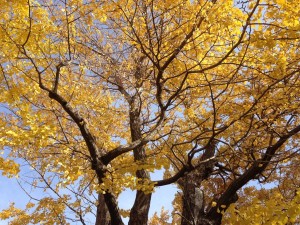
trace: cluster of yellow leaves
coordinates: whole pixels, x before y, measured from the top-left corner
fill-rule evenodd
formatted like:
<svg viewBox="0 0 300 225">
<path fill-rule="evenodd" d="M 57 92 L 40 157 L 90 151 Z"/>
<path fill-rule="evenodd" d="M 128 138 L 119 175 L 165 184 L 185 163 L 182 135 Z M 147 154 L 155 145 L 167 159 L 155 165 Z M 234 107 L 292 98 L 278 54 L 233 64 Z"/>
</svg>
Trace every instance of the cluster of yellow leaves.
<svg viewBox="0 0 300 225">
<path fill-rule="evenodd" d="M 69 223 L 67 222 L 64 214 L 66 206 L 63 202 L 67 199 L 63 198 L 56 200 L 49 198 L 44 198 L 40 200 L 37 204 L 30 202 L 26 205 L 25 211 L 15 207 L 13 203 L 6 209 L 0 212 L 0 220 L 9 220 L 8 225 L 14 225 L 37 224 L 48 224 L 46 225 L 63 224 L 61 223 L 68 225 Z"/>
<path fill-rule="evenodd" d="M 255 224 L 278 225 L 282 225 L 291 223 L 294 224 L 298 223 L 300 220 L 300 194 L 299 190 L 297 190 L 292 200 L 287 200 L 280 192 L 276 191 L 271 192 L 269 198 L 264 197 L 262 198 L 253 198 L 250 204 L 244 206 L 238 207 L 240 206 L 231 205 L 226 212 L 226 215 L 222 223 L 229 224 L 234 224 L 241 223 L 246 225 Z"/>
<path fill-rule="evenodd" d="M 149 223 L 149 225 L 158 225 L 156 224 L 165 225 L 170 225 L 170 223 L 168 222 L 170 218 L 169 212 L 162 207 L 160 214 L 158 216 L 158 214 L 156 211 L 150 220 Z"/>
<path fill-rule="evenodd" d="M 19 171 L 20 171 L 19 166 L 15 161 L 8 159 L 3 159 L 1 156 L 0 158 L 0 171 L 2 171 L 2 175 L 9 177 L 12 177 L 18 175 Z"/>
<path fill-rule="evenodd" d="M 284 133 L 297 123 L 297 118 L 288 123 L 286 119 L 299 113 L 299 102 L 297 96 L 299 84 L 298 74 L 293 73 L 299 64 L 299 1 L 268 0 L 258 6 L 252 18 L 247 21 L 248 12 L 255 7 L 255 2 L 251 1 L 241 8 L 231 0 L 222 1 L 158 0 L 138 1 L 134 0 L 100 1 L 72 0 L 65 2 L 40 0 L 24 1 L 12 1 L 0 0 L 2 18 L 0 22 L 1 104 L 10 110 L 1 114 L 0 148 L 9 147 L 10 157 L 21 158 L 40 175 L 38 182 L 46 182 L 58 192 L 78 183 L 78 192 L 87 190 L 91 196 L 95 191 L 102 193 L 109 191 L 117 195 L 126 188 L 137 189 L 149 193 L 154 190 L 154 182 L 138 179 L 134 176 L 137 170 L 155 171 L 162 168 L 168 172 L 164 177 L 169 177 L 187 158 L 186 153 L 193 147 L 192 143 L 205 144 L 208 138 L 225 127 L 225 131 L 217 137 L 224 142 L 218 146 L 218 160 L 234 172 L 244 171 L 252 160 L 259 157 L 265 148 L 275 141 L 274 135 Z M 125 154 L 111 162 L 102 184 L 98 184 L 90 167 L 88 151 L 79 130 L 59 104 L 49 98 L 38 86 L 39 78 L 48 89 L 52 89 L 59 63 L 67 63 L 60 70 L 58 93 L 68 101 L 68 105 L 81 115 L 103 153 L 110 151 L 122 143 L 130 142 L 128 119 L 128 104 L 124 103 L 124 97 L 115 90 L 125 89 L 129 94 L 137 92 L 141 102 L 141 114 L 145 123 L 144 131 L 151 130 L 152 118 L 158 115 L 156 78 L 161 69 L 173 54 L 175 58 L 167 66 L 159 83 L 163 88 L 161 95 L 162 103 L 166 103 L 181 86 L 183 91 L 178 92 L 178 98 L 171 101 L 172 108 L 167 112 L 163 122 L 164 127 L 157 132 L 155 138 L 165 137 L 146 147 L 147 157 L 144 161 L 134 161 L 131 154 Z M 224 187 L 221 178 L 216 178 L 203 184 L 208 190 L 209 199 Z M 15 175 L 19 170 L 16 163 L 0 158 L 0 168 L 4 174 Z M 12 207 L 11 214 L 2 214 L 2 218 L 17 216 L 27 222 L 32 218 Z M 281 150 L 278 154 L 278 160 L 285 159 L 290 151 Z M 135 69 L 140 66 L 145 74 L 139 78 L 135 77 Z M 42 213 L 34 215 L 39 219 L 49 216 Z M 167 221 L 166 212 L 162 211 L 161 220 Z M 141 65 L 137 63 L 142 56 L 147 59 Z M 43 212 L 45 206 L 35 209 Z M 152 223 L 159 221 L 157 214 Z M 47 204 L 57 204 L 48 199 Z"/>
<path fill-rule="evenodd" d="M 113 193 L 118 196 L 121 192 L 125 190 L 125 188 L 129 188 L 133 190 L 141 190 L 146 193 L 150 193 L 154 191 L 154 187 L 155 183 L 147 179 L 136 178 L 135 175 L 138 170 L 144 170 L 152 173 L 164 167 L 167 169 L 170 165 L 167 158 L 162 156 L 149 157 L 144 161 L 134 161 L 131 155 L 127 155 L 112 162 L 107 168 L 107 172 L 102 184 L 100 185 L 95 184 L 94 189 L 101 193 L 109 192 Z"/>
</svg>

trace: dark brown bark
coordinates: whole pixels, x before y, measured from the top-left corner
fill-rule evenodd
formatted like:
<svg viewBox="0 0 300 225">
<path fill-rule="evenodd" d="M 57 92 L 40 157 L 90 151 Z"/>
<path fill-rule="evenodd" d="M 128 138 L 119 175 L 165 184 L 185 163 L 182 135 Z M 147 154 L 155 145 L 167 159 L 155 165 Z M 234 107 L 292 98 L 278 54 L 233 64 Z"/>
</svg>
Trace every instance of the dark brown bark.
<svg viewBox="0 0 300 225">
<path fill-rule="evenodd" d="M 68 114 L 73 120 L 77 125 L 84 139 L 89 151 L 91 159 L 91 164 L 92 169 L 96 172 L 98 179 L 99 183 L 102 183 L 102 178 L 104 177 L 105 169 L 105 165 L 100 157 L 102 154 L 100 149 L 98 149 L 96 142 L 94 137 L 89 130 L 85 121 L 68 103 L 64 98 L 55 92 L 52 91 L 45 87 L 40 80 L 40 87 L 44 90 L 48 91 L 50 98 L 56 100 Z M 111 225 L 124 225 L 121 217 L 116 199 L 114 195 L 110 193 L 103 194 L 103 197 L 110 216 Z M 96 216 L 96 220 L 105 220 L 106 216 L 106 211 L 105 213 L 106 208 L 101 208 L 103 209 L 99 209 L 101 214 Z M 105 216 L 103 219 L 99 217 Z M 39 78 L 41 75 L 39 73 Z M 98 214 L 98 209 L 97 212 Z"/>
<path fill-rule="evenodd" d="M 150 206 L 151 198 L 152 194 L 146 194 L 142 191 L 137 191 L 137 192 L 134 204 L 131 210 L 130 215 L 129 225 L 146 225 L 148 220 L 148 215 Z"/>
<path fill-rule="evenodd" d="M 131 210 L 130 215 L 129 225 L 146 225 L 148 221 L 148 216 L 152 194 L 146 194 L 142 191 L 138 189 L 136 196 L 134 204 Z M 130 106 L 130 121 L 131 137 L 133 142 L 142 138 L 139 105 L 137 99 L 138 98 L 133 97 Z M 143 146 L 138 146 L 140 147 L 135 148 L 133 152 L 134 152 L 134 157 L 135 161 L 143 161 L 146 157 L 145 150 Z M 137 171 L 136 174 L 137 178 L 144 179 L 150 179 L 150 176 L 148 172 L 142 169 Z"/>
<path fill-rule="evenodd" d="M 106 193 L 105 195 L 104 193 L 104 199 L 106 203 L 106 205 L 110 214 L 111 221 L 111 225 L 124 225 L 124 224 L 121 217 L 116 199 L 114 195 L 110 193 Z"/>
<path fill-rule="evenodd" d="M 215 163 L 209 162 L 205 163 L 182 178 L 177 181 L 181 186 L 183 195 L 182 200 L 183 208 L 181 225 L 221 225 L 222 219 L 222 214 L 217 211 L 221 205 L 227 206 L 222 210 L 226 210 L 232 203 L 235 203 L 238 199 L 237 191 L 250 181 L 258 176 L 264 171 L 271 161 L 277 150 L 292 136 L 300 132 L 300 125 L 281 137 L 275 144 L 268 147 L 264 155 L 257 161 L 253 162 L 252 166 L 248 169 L 240 176 L 236 180 L 232 182 L 217 201 L 217 205 L 215 207 L 211 207 L 207 212 L 204 212 L 204 196 L 200 189 L 201 182 L 209 176 Z M 207 149 L 203 155 L 200 161 L 211 157 L 214 151 Z"/>
<path fill-rule="evenodd" d="M 108 209 L 105 203 L 105 200 L 103 194 L 98 194 L 98 201 L 97 212 L 95 225 L 111 225 L 110 217 Z"/>
</svg>

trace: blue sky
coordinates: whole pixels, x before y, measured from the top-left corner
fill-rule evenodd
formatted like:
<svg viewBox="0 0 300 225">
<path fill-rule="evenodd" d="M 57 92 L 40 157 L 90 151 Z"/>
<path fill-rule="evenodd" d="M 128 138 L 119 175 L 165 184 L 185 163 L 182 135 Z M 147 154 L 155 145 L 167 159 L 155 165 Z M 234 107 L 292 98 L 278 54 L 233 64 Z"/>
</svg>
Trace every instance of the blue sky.
<svg viewBox="0 0 300 225">
<path fill-rule="evenodd" d="M 1 169 L 0 172 L 0 211 L 9 207 L 10 203 L 15 202 L 15 207 L 19 208 L 24 209 L 26 205 L 30 199 L 22 189 L 15 178 L 9 178 L 2 176 Z M 149 216 L 150 218 L 156 211 L 160 212 L 161 208 L 163 207 L 171 213 L 172 209 L 172 203 L 175 194 L 178 190 L 175 185 L 169 185 L 165 186 L 156 188 L 155 193 L 153 193 L 150 209 Z M 120 195 L 119 200 L 119 207 L 123 209 L 129 209 L 132 207 L 135 197 L 135 192 L 130 190 L 126 190 Z M 34 197 L 40 198 L 50 195 L 40 190 L 26 190 L 27 191 L 31 191 Z M 21 160 L 16 160 L 21 165 L 21 171 L 20 176 L 25 175 L 27 170 L 33 172 L 29 167 L 24 165 Z M 159 180 L 163 178 L 163 171 L 158 171 L 150 175 L 153 180 Z M 2 153 L 1 157 L 7 158 L 10 150 L 7 148 L 2 149 Z M 0 105 L 0 112 L 8 112 L 3 105 Z M 7 225 L 7 221 L 0 221 L 0 225 Z M 128 221 L 128 218 L 123 219 L 126 225 Z M 91 221 L 95 220 L 91 217 Z"/>
<path fill-rule="evenodd" d="M 11 202 L 15 202 L 15 207 L 25 208 L 25 206 L 28 202 L 29 199 L 25 192 L 22 190 L 15 178 L 8 178 L 0 175 L 0 210 L 7 208 Z M 175 185 L 170 185 L 162 187 L 156 188 L 156 190 L 152 197 L 152 199 L 149 216 L 151 217 L 157 210 L 159 213 L 162 207 L 166 210 L 172 211 L 172 203 L 175 193 L 178 191 Z M 125 209 L 130 209 L 133 204 L 135 196 L 135 192 L 130 190 L 125 190 L 121 195 L 119 199 L 119 204 L 120 208 Z M 151 176 L 154 179 L 160 179 L 163 173 L 159 172 Z M 7 221 L 0 221 L 0 225 L 7 225 Z M 43 192 L 38 192 L 35 196 L 39 195 L 42 197 Z M 123 219 L 126 225 L 128 221 L 128 218 Z"/>
<path fill-rule="evenodd" d="M 10 207 L 9 206 L 11 202 L 15 202 L 16 207 L 19 207 L 24 208 L 28 201 L 28 197 L 26 195 L 20 187 L 15 178 L 8 178 L 1 175 L 0 178 L 0 210 L 2 210 L 8 207 Z M 0 221 L 0 225 L 7 225 L 7 221 Z"/>
</svg>

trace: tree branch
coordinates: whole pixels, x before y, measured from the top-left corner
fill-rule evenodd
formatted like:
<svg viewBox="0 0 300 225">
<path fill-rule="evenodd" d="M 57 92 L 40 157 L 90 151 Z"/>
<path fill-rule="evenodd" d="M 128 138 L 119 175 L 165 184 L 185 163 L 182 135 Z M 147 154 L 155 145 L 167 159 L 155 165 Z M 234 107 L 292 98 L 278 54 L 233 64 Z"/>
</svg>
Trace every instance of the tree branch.
<svg viewBox="0 0 300 225">
<path fill-rule="evenodd" d="M 269 165 L 272 158 L 278 149 L 291 137 L 299 132 L 300 132 L 300 125 L 299 125 L 285 135 L 282 136 L 275 144 L 268 147 L 265 153 L 261 159 L 254 162 L 252 166 L 247 170 L 239 177 L 229 185 L 229 186 L 219 199 L 216 206 L 211 208 L 208 213 L 208 216 L 212 218 L 216 217 L 219 213 L 217 212 L 218 208 L 222 205 L 226 205 L 227 208 L 232 202 L 229 201 L 232 199 L 232 196 L 236 195 L 236 192 L 252 179 L 255 179 L 256 176 L 264 171 L 267 166 Z"/>
</svg>

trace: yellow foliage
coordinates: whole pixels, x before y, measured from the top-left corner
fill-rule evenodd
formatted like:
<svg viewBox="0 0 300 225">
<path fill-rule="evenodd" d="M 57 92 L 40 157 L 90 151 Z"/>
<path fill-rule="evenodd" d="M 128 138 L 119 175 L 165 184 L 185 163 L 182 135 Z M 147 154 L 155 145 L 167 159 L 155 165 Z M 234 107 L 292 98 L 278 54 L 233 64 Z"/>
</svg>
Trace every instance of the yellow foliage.
<svg viewBox="0 0 300 225">
<path fill-rule="evenodd" d="M 30 178 L 30 188 L 47 192 L 47 198 L 37 199 L 27 205 L 26 210 L 17 209 L 12 205 L 0 214 L 0 219 L 12 219 L 11 224 L 67 223 L 67 214 L 72 212 L 75 218 L 95 213 L 97 204 L 94 194 L 111 194 L 115 200 L 127 187 L 150 195 L 161 182 L 151 180 L 150 173 L 163 172 L 165 180 L 184 170 L 200 169 L 207 162 L 215 163 L 211 172 L 199 182 L 204 190 L 208 209 L 218 206 L 218 199 L 230 185 L 255 165 L 258 172 L 251 179 L 267 176 L 270 182 L 277 182 L 290 198 L 292 187 L 296 187 L 299 172 L 296 168 L 299 158 L 299 133 L 289 133 L 299 126 L 299 84 L 299 55 L 300 5 L 298 0 L 245 1 L 237 4 L 234 0 L 214 1 L 164 0 L 71 0 L 67 1 L 27 0 L 0 0 L 0 152 L 0 170 L 4 176 Z M 281 206 L 274 199 L 253 199 L 248 192 L 249 209 L 229 206 L 230 224 L 244 220 L 245 224 L 265 223 L 285 223 L 299 220 L 298 194 L 288 202 L 277 192 L 273 192 Z M 161 215 L 155 214 L 149 224 L 168 224 L 169 214 L 162 208 Z M 262 160 L 265 153 L 283 139 L 285 139 L 267 161 Z M 212 141 L 216 142 L 214 153 L 207 159 L 205 154 L 207 147 Z M 176 196 L 174 204 L 176 210 L 182 210 L 180 196 Z M 229 205 L 221 204 L 217 210 L 223 214 Z M 180 220 L 173 212 L 173 224 Z M 122 215 L 128 215 L 128 211 L 122 211 Z M 23 168 L 16 162 L 22 162 Z"/>
<path fill-rule="evenodd" d="M 160 212 L 160 215 L 156 214 L 158 213 L 156 211 L 153 216 L 150 220 L 149 225 L 156 225 L 158 224 L 163 225 L 167 225 L 171 224 L 167 221 L 171 218 L 170 217 L 168 214 L 168 211 L 163 208 L 162 208 Z"/>
<path fill-rule="evenodd" d="M 284 198 L 280 192 L 276 191 L 272 192 L 269 199 L 262 199 L 254 198 L 248 206 L 243 206 L 239 207 L 234 205 L 234 204 L 230 206 L 226 213 L 225 219 L 223 221 L 224 224 L 232 224 L 241 223 L 246 225 L 255 224 L 265 224 L 269 225 L 278 224 L 285 224 L 290 223 L 295 224 L 300 221 L 300 194 L 299 190 L 294 192 L 295 194 L 292 200 L 289 201 Z"/>
<path fill-rule="evenodd" d="M 20 169 L 18 164 L 12 160 L 8 159 L 3 159 L 1 156 L 0 159 L 0 170 L 2 171 L 2 175 L 4 175 L 10 177 L 16 176 L 19 173 Z"/>
</svg>

